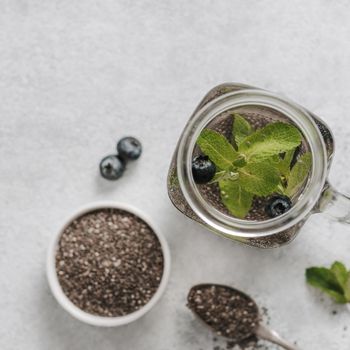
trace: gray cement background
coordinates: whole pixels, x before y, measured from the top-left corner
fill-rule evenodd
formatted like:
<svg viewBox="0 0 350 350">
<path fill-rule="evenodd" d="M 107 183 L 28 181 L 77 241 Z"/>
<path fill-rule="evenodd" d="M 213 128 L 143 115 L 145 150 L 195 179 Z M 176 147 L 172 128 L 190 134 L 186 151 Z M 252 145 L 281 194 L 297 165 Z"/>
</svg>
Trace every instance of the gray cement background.
<svg viewBox="0 0 350 350">
<path fill-rule="evenodd" d="M 86 0 L 38 1 L 10 0 L 0 2 L 0 278 L 0 349 L 5 350 L 79 350 L 212 350 L 215 345 L 210 334 L 195 321 L 185 306 L 186 293 L 194 283 L 212 281 L 235 285 L 255 297 L 260 305 L 268 308 L 272 326 L 305 350 L 347 350 L 350 342 L 350 312 L 336 305 L 304 284 L 304 269 L 311 265 L 328 265 L 338 258 L 349 265 L 350 235 L 349 228 L 317 214 L 310 219 L 295 242 L 279 250 L 265 251 L 252 249 L 220 239 L 180 215 L 167 198 L 165 181 L 170 158 L 182 128 L 198 102 L 211 87 L 226 81 L 244 82 L 282 93 L 323 117 L 333 130 L 336 140 L 336 154 L 330 176 L 331 184 L 350 194 L 349 138 L 350 82 L 350 5 L 348 1 L 302 0 L 289 1 L 199 0 L 154 1 Z M 79 323 L 63 311 L 50 294 L 45 277 L 45 254 L 50 239 L 65 217 L 81 205 L 100 199 L 124 201 L 139 207 L 156 219 L 169 241 L 173 260 L 171 279 L 165 296 L 153 311 L 137 323 L 118 329 L 98 329 Z M 98 164 L 101 157 L 113 151 L 117 138 L 128 134 L 136 135 L 144 144 L 144 154 L 138 163 L 130 166 L 126 176 L 116 183 L 105 182 L 98 176 Z"/>
</svg>

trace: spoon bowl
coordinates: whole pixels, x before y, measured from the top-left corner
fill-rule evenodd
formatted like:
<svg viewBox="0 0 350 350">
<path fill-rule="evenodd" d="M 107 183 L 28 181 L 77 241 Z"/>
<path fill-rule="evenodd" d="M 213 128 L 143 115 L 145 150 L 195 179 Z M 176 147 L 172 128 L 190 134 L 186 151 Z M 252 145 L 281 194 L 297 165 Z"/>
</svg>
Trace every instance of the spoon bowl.
<svg viewBox="0 0 350 350">
<path fill-rule="evenodd" d="M 276 344 L 288 350 L 298 350 L 297 347 L 281 338 L 276 331 L 271 330 L 262 324 L 259 309 L 254 300 L 248 295 L 239 290 L 229 286 L 217 284 L 204 283 L 193 286 L 190 290 L 187 299 L 188 303 L 187 305 L 197 318 L 219 336 L 231 341 L 239 343 L 253 337 L 261 338 Z M 203 304 L 210 306 L 210 310 L 206 309 Z M 236 306 L 240 306 L 241 310 L 234 309 Z M 220 305 L 220 303 L 226 303 L 226 305 Z M 217 314 L 213 314 L 216 310 Z"/>
<path fill-rule="evenodd" d="M 204 283 L 193 286 L 190 290 L 187 298 L 188 302 L 188 306 L 197 318 L 219 336 L 238 343 L 255 335 L 255 327 L 259 324 L 259 309 L 254 300 L 250 298 L 247 294 L 226 285 Z M 230 325 L 226 320 L 231 319 Z M 242 309 L 237 313 L 238 308 Z M 204 302 L 207 307 L 203 306 Z"/>
</svg>

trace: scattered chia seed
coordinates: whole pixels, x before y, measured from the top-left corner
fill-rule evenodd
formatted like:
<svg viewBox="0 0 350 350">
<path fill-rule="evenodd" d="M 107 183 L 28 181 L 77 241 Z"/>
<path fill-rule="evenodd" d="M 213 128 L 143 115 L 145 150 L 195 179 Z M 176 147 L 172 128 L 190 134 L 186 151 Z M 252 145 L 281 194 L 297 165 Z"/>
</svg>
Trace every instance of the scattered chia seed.
<svg viewBox="0 0 350 350">
<path fill-rule="evenodd" d="M 192 287 L 188 295 L 188 302 L 187 306 L 207 325 L 218 335 L 230 339 L 227 345 L 228 350 L 233 348 L 236 344 L 241 348 L 245 348 L 244 346 L 251 342 L 256 343 L 255 330 L 260 321 L 258 308 L 253 300 L 243 293 L 232 288 L 226 286 L 206 284 L 202 284 Z"/>
<path fill-rule="evenodd" d="M 79 308 L 89 313 L 101 316 L 113 317 L 127 315 L 139 309 L 148 303 L 158 288 L 163 274 L 163 257 L 161 245 L 153 230 L 140 218 L 126 211 L 115 209 L 101 209 L 82 215 L 67 226 L 60 238 L 56 255 L 56 269 L 59 282 L 66 296 Z"/>
</svg>

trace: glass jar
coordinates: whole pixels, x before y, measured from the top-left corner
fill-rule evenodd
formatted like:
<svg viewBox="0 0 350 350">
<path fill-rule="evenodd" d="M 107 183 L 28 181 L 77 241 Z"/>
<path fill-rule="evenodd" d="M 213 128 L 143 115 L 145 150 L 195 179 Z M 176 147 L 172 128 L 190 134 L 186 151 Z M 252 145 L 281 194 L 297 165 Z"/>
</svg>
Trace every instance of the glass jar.
<svg viewBox="0 0 350 350">
<path fill-rule="evenodd" d="M 177 146 L 172 159 L 168 176 L 168 194 L 175 207 L 186 216 L 203 225 L 215 233 L 227 238 L 260 248 L 271 248 L 280 246 L 290 242 L 294 239 L 307 218 L 313 213 L 324 211 L 341 221 L 350 223 L 350 209 L 348 197 L 344 196 L 333 190 L 327 181 L 327 177 L 334 150 L 333 136 L 327 125 L 316 116 L 302 107 L 293 102 L 267 91 L 246 85 L 234 83 L 226 83 L 213 88 L 203 99 L 190 118 L 184 129 Z M 312 166 L 309 179 L 297 201 L 288 212 L 278 217 L 262 221 L 244 220 L 227 215 L 219 211 L 204 199 L 199 192 L 192 175 L 192 158 L 197 139 L 203 128 L 215 118 L 226 111 L 245 106 L 251 106 L 273 110 L 285 116 L 295 124 L 305 137 L 312 155 Z"/>
</svg>

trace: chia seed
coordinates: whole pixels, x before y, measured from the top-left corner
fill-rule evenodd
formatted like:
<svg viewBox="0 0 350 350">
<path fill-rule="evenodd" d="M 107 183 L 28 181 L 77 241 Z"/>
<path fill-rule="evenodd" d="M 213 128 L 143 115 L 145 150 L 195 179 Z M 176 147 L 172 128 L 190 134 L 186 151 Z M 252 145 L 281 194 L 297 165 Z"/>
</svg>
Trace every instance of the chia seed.
<svg viewBox="0 0 350 350">
<path fill-rule="evenodd" d="M 94 315 L 113 317 L 126 315 L 136 311 L 148 303 L 159 287 L 163 272 L 163 257 L 161 245 L 153 230 L 140 218 L 126 211 L 117 209 L 100 209 L 83 215 L 67 226 L 60 238 L 56 255 L 56 269 L 59 282 L 66 296 L 79 308 Z"/>
<path fill-rule="evenodd" d="M 229 344 L 233 349 L 234 345 L 242 345 L 246 344 L 257 341 L 255 335 L 255 330 L 258 325 L 260 320 L 258 308 L 253 300 L 243 293 L 232 288 L 226 286 L 206 284 L 203 284 L 192 287 L 188 295 L 188 307 L 208 326 L 214 331 L 216 335 L 230 339 Z"/>
</svg>

